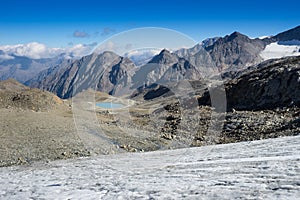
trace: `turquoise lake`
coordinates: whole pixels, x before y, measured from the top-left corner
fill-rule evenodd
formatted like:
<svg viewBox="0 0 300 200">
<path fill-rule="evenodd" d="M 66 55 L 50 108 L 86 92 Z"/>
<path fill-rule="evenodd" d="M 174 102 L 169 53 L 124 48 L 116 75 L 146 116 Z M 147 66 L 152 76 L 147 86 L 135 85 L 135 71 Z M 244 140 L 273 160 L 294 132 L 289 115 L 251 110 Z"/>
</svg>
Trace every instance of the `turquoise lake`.
<svg viewBox="0 0 300 200">
<path fill-rule="evenodd" d="M 126 105 L 124 105 L 120 103 L 104 102 L 99 102 L 95 104 L 97 105 L 95 106 L 107 109 L 115 109 L 122 108 Z"/>
</svg>

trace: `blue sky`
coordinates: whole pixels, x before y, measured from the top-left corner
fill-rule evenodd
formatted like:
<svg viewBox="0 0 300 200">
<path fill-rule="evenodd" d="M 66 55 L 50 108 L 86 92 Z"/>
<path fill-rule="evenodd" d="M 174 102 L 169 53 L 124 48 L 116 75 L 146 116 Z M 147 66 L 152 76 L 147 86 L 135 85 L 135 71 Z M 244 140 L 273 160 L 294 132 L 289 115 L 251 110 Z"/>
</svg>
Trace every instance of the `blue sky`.
<svg viewBox="0 0 300 200">
<path fill-rule="evenodd" d="M 300 5 L 299 1 L 288 0 L 282 1 L 216 1 L 212 0 L 208 1 L 175 0 L 169 1 L 155 0 L 147 1 L 137 0 L 125 1 L 67 0 L 50 0 L 36 1 L 9 0 L 1 2 L 0 33 L 0 45 L 36 42 L 40 42 L 52 47 L 64 47 L 69 45 L 81 43 L 88 44 L 95 42 L 99 43 L 114 34 L 134 28 L 143 27 L 161 27 L 173 29 L 188 35 L 198 42 L 208 37 L 223 36 L 237 30 L 252 37 L 271 35 L 294 27 L 300 25 L 300 18 L 299 11 Z"/>
</svg>

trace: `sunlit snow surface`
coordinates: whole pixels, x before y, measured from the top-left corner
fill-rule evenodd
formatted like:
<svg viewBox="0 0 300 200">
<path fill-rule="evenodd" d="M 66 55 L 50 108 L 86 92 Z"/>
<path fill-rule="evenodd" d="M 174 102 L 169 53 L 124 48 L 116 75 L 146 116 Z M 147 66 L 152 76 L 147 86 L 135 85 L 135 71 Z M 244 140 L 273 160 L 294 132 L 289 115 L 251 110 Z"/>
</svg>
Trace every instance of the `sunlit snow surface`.
<svg viewBox="0 0 300 200">
<path fill-rule="evenodd" d="M 294 40 L 295 41 L 278 42 L 267 45 L 265 49 L 261 52 L 260 56 L 265 60 L 271 59 L 280 58 L 288 56 L 299 56 L 300 54 L 300 41 Z"/>
<path fill-rule="evenodd" d="M 300 136 L 281 138 L 250 142 L 176 150 L 103 156 L 73 160 L 51 162 L 47 164 L 37 163 L 31 166 L 21 166 L 6 168 L 1 168 L 0 177 L 0 199 L 290 199 L 300 199 Z"/>
</svg>

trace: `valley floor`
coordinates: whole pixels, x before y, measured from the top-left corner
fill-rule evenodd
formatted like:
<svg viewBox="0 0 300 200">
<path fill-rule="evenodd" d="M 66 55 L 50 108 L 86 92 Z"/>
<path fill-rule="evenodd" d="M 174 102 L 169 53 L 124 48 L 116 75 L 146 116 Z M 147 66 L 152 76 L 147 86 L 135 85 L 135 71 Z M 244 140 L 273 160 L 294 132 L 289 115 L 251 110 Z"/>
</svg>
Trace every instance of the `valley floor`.
<svg viewBox="0 0 300 200">
<path fill-rule="evenodd" d="M 29 166 L 17 166 L 1 168 L 0 175 L 0 199 L 117 199 L 164 199 L 287 199 L 300 199 L 300 136 L 292 136 L 266 140 L 207 146 L 203 147 L 140 153 L 129 153 L 69 160 L 54 161 L 49 163 L 35 163 Z"/>
</svg>

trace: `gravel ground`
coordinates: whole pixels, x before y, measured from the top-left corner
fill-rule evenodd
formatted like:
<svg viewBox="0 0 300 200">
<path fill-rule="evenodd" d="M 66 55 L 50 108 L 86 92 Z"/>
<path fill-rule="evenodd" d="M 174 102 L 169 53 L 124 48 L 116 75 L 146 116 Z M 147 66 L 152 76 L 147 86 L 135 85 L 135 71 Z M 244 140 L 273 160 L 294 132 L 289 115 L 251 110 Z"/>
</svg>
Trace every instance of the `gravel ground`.
<svg viewBox="0 0 300 200">
<path fill-rule="evenodd" d="M 60 109 L 56 109 L 46 112 L 37 112 L 30 110 L 23 110 L 14 108 L 6 109 L 0 109 L 1 114 L 0 127 L 1 146 L 0 147 L 0 166 L 5 166 L 17 164 L 27 164 L 35 161 L 42 160 L 46 161 L 49 160 L 62 159 L 89 155 L 89 153 L 84 146 L 76 134 L 72 113 L 62 106 Z"/>
<path fill-rule="evenodd" d="M 28 109 L 12 108 L 4 108 L 0 109 L 1 114 L 0 127 L 1 144 L 0 149 L 0 166 L 8 166 L 18 164 L 29 164 L 35 161 L 45 161 L 87 156 L 100 154 L 104 154 L 128 152 L 139 152 L 190 147 L 207 145 L 210 138 L 207 133 L 207 129 L 210 121 L 210 107 L 201 107 L 200 112 L 199 119 L 194 117 L 194 113 L 187 110 L 178 111 L 176 106 L 157 105 L 162 109 L 149 111 L 145 105 L 129 108 L 129 112 L 118 111 L 113 114 L 105 111 L 96 111 L 97 121 L 91 121 L 89 117 L 95 115 L 95 111 L 85 111 L 89 118 L 81 121 L 82 127 L 75 126 L 73 115 L 69 106 L 65 103 L 47 111 L 36 111 Z M 227 113 L 224 123 L 223 132 L 215 136 L 212 142 L 213 144 L 224 143 L 231 143 L 243 141 L 250 141 L 284 136 L 297 135 L 300 133 L 299 115 L 300 111 L 298 107 L 285 109 L 258 111 L 236 111 Z M 188 120 L 184 122 L 181 116 L 185 115 Z M 157 102 L 155 102 L 149 107 L 153 108 Z M 200 123 L 197 127 L 194 124 Z"/>
</svg>

